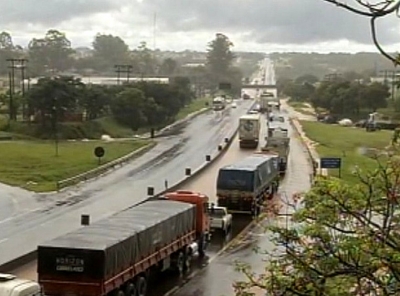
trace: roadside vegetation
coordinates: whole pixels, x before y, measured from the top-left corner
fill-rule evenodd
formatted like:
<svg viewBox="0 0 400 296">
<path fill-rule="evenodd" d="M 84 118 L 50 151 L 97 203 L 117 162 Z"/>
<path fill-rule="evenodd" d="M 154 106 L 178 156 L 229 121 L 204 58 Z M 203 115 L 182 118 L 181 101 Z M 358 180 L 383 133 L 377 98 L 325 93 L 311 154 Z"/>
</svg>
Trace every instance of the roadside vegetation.
<svg viewBox="0 0 400 296">
<path fill-rule="evenodd" d="M 370 171 L 375 169 L 377 165 L 376 161 L 374 157 L 377 151 L 381 151 L 390 145 L 391 140 L 393 136 L 393 132 L 383 130 L 371 133 L 365 131 L 365 129 L 346 127 L 340 126 L 308 121 L 301 121 L 301 124 L 307 137 L 314 142 L 317 151 L 320 157 L 338 157 L 342 158 L 342 165 L 341 176 L 344 181 L 354 185 L 359 182 L 359 178 L 353 173 L 357 167 L 364 171 Z M 338 170 L 329 170 L 329 175 L 338 177 Z"/>
<path fill-rule="evenodd" d="M 99 141 L 69 141 L 59 143 L 59 156 L 55 155 L 55 143 L 48 141 L 35 142 L 33 141 L 17 141 L 0 143 L 0 153 L 4 156 L 0 164 L 0 182 L 20 187 L 39 192 L 56 190 L 56 182 L 95 168 L 99 166 L 98 158 L 94 156 L 94 148 L 101 145 L 105 150 L 105 154 L 101 161 L 101 165 L 109 162 L 147 145 L 154 145 L 152 142 L 139 140 L 129 140 L 127 141 L 113 141 L 109 142 Z"/>
<path fill-rule="evenodd" d="M 142 79 L 126 79 L 122 77 L 117 85 L 84 84 L 81 79 L 70 75 L 61 75 L 67 65 L 76 62 L 71 44 L 64 34 L 56 30 L 49 30 L 42 39 L 34 39 L 29 45 L 27 56 L 14 45 L 10 35 L 5 32 L 0 33 L 0 54 L 22 58 L 29 57 L 30 72 L 41 77 L 34 83 L 20 87 L 21 73 L 15 71 L 15 86 L 0 94 L 0 150 L 4 160 L 0 166 L 0 182 L 18 186 L 37 191 L 45 191 L 54 190 L 56 182 L 94 168 L 98 165 L 93 153 L 94 146 L 105 146 L 106 154 L 103 163 L 116 159 L 153 142 L 135 140 L 123 141 L 100 142 L 99 139 L 106 135 L 112 138 L 132 138 L 137 135 L 156 131 L 210 105 L 211 100 L 204 95 L 218 92 L 220 84 L 231 86 L 226 91 L 232 94 L 240 93 L 240 86 L 242 75 L 239 69 L 234 66 L 235 56 L 230 50 L 233 45 L 225 34 L 218 34 L 208 45 L 207 66 L 196 67 L 195 75 L 178 70 L 179 66 L 172 58 L 159 62 L 143 42 L 135 51 L 131 52 L 123 40 L 116 36 L 106 35 L 96 35 L 93 45 L 93 56 L 86 58 L 79 58 L 80 63 L 86 62 L 86 66 L 98 66 L 97 70 L 103 75 L 110 75 L 107 71 L 111 70 L 115 76 L 114 65 L 120 63 L 132 63 L 131 70 L 140 74 Z M 147 76 L 159 75 L 165 79 L 157 82 L 145 80 Z M 8 71 L 6 61 L 0 60 L 0 75 Z M 59 142 L 59 156 L 54 156 L 55 142 Z M 200 79 L 201 87 L 197 84 Z"/>
<path fill-rule="evenodd" d="M 192 102 L 181 109 L 178 113 L 176 117 L 176 120 L 180 120 L 185 118 L 190 114 L 200 110 L 204 108 L 206 108 L 211 105 L 211 99 L 207 97 L 203 98 L 201 98 L 193 100 Z"/>
</svg>

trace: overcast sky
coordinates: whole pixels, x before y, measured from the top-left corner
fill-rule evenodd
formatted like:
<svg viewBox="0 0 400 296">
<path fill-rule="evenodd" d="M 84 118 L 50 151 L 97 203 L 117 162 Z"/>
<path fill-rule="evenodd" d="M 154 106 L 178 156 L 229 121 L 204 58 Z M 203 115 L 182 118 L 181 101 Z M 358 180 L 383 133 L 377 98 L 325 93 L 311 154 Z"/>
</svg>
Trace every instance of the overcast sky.
<svg viewBox="0 0 400 296">
<path fill-rule="evenodd" d="M 216 32 L 225 33 L 235 44 L 234 50 L 273 52 L 271 51 L 318 51 L 325 52 L 334 51 L 351 52 L 364 50 L 369 51 L 374 50 L 371 39 L 368 19 L 352 14 L 320 0 L 11 0 L 0 0 L 0 29 L 11 33 L 16 43 L 25 46 L 34 37 L 42 37 L 47 30 L 53 28 L 65 32 L 75 47 L 80 46 L 90 46 L 96 33 L 119 35 L 133 48 L 145 40 L 152 49 L 154 41 L 154 17 L 156 13 L 156 47 L 165 50 L 182 50 L 187 49 L 204 50 L 208 41 L 214 38 Z M 394 17 L 389 17 L 379 23 L 379 38 L 382 43 L 387 45 L 389 49 L 394 50 L 400 45 L 399 20 Z M 355 0 L 345 0 L 350 3 Z"/>
</svg>

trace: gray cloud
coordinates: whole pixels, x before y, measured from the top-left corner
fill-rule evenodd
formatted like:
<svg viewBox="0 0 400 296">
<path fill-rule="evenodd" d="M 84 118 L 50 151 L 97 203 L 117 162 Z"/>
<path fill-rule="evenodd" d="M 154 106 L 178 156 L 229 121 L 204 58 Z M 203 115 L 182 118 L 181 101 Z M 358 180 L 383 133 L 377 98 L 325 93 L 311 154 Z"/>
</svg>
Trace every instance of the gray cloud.
<svg viewBox="0 0 400 296">
<path fill-rule="evenodd" d="M 31 24 L 47 26 L 53 26 L 76 17 L 80 17 L 100 12 L 106 12 L 118 7 L 118 0 L 34 0 L 0 0 L 0 10 L 1 14 L 0 19 L 0 25 L 18 24 L 20 25 L 27 24 Z"/>
<path fill-rule="evenodd" d="M 247 38 L 260 43 L 297 44 L 304 44 L 318 42 L 325 42 L 347 39 L 364 44 L 371 44 L 371 39 L 368 19 L 343 10 L 333 5 L 326 3 L 321 0 L 257 0 L 170 0 L 145 0 L 138 6 L 142 12 L 157 11 L 157 17 L 159 21 L 159 26 L 164 31 L 184 31 L 209 30 L 215 32 L 236 33 L 240 32 L 247 33 Z M 394 28 L 397 24 L 395 17 L 389 17 L 380 23 L 379 38 L 382 43 L 387 44 L 395 43 L 400 40 L 396 30 L 388 30 L 388 28 Z"/>
</svg>

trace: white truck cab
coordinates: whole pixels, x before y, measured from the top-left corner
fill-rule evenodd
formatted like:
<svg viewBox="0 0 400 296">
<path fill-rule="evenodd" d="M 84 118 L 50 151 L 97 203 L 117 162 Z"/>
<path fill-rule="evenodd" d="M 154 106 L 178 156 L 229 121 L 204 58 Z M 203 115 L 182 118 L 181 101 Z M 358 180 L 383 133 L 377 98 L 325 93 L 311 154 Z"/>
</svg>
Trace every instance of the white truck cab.
<svg viewBox="0 0 400 296">
<path fill-rule="evenodd" d="M 33 281 L 18 278 L 14 275 L 8 274 L 0 274 L 0 296 L 41 296 L 43 295 L 39 284 Z"/>
<path fill-rule="evenodd" d="M 216 205 L 212 204 L 211 205 L 209 209 L 210 221 L 210 225 L 211 229 L 218 229 L 222 231 L 226 234 L 228 233 L 231 228 L 232 224 L 232 215 L 228 213 L 228 211 L 226 207 L 214 206 Z"/>
</svg>

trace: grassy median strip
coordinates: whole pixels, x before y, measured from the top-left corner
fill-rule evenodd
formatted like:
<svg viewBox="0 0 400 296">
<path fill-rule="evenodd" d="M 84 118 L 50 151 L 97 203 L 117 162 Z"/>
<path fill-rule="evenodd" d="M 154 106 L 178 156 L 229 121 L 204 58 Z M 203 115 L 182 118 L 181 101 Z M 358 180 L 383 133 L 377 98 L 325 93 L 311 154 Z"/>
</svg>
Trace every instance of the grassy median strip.
<svg viewBox="0 0 400 296">
<path fill-rule="evenodd" d="M 99 166 L 98 160 L 94 155 L 94 147 L 101 146 L 105 149 L 105 154 L 101 161 L 101 165 L 123 156 L 152 143 L 151 141 L 137 140 L 127 140 L 125 141 L 114 141 L 110 142 L 98 141 L 83 141 L 59 142 L 59 157 L 55 153 L 55 143 L 48 141 L 32 142 L 34 141 L 13 141 L 0 143 L 0 153 L 2 157 L 0 164 L 0 182 L 25 188 L 33 191 L 40 192 L 52 191 L 56 189 L 56 182 L 76 175 L 95 168 Z"/>
<path fill-rule="evenodd" d="M 206 105 L 207 101 L 211 106 L 211 99 L 209 98 L 199 98 L 192 101 L 192 102 L 180 110 L 176 117 L 176 120 L 180 120 L 185 118 L 186 117 L 190 114 L 200 110 L 207 107 Z"/>
<path fill-rule="evenodd" d="M 356 166 L 364 170 L 373 170 L 376 166 L 376 161 L 364 154 L 365 148 L 369 148 L 382 149 L 389 145 L 393 132 L 389 131 L 366 132 L 364 129 L 348 127 L 344 127 L 337 125 L 331 125 L 317 122 L 301 121 L 304 131 L 309 139 L 317 143 L 317 151 L 320 157 L 338 157 L 342 158 L 342 178 L 352 184 L 357 183 L 357 177 L 352 174 Z M 330 170 L 329 174 L 333 176 L 338 176 L 338 170 Z"/>
</svg>

